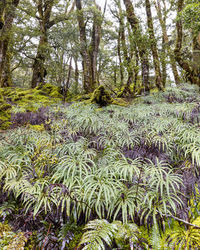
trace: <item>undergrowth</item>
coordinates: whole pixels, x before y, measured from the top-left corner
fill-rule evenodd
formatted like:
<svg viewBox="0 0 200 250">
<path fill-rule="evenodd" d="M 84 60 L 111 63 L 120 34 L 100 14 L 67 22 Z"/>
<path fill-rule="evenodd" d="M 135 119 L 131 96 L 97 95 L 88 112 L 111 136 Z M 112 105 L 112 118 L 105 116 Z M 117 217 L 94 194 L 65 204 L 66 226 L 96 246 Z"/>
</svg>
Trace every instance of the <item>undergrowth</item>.
<svg viewBox="0 0 200 250">
<path fill-rule="evenodd" d="M 199 217 L 200 209 L 199 179 L 200 161 L 200 114 L 199 91 L 193 86 L 185 85 L 179 88 L 172 88 L 165 91 L 135 99 L 132 105 L 125 107 L 110 105 L 106 107 L 99 107 L 93 104 L 74 103 L 70 106 L 62 105 L 54 105 L 40 111 L 43 118 L 42 122 L 37 122 L 38 117 L 32 118 L 35 124 L 15 128 L 0 134 L 0 178 L 1 182 L 0 215 L 4 223 L 9 222 L 15 232 L 19 229 L 23 232 L 30 232 L 29 240 L 25 243 L 31 245 L 35 250 L 37 245 L 44 249 L 93 249 L 115 248 L 126 249 L 133 247 L 137 249 L 198 249 L 200 240 L 199 229 L 189 225 L 185 226 L 183 222 L 188 222 L 199 227 L 200 223 Z M 20 120 L 16 118 L 16 124 L 23 125 Z M 81 229 L 86 223 L 85 232 Z"/>
</svg>

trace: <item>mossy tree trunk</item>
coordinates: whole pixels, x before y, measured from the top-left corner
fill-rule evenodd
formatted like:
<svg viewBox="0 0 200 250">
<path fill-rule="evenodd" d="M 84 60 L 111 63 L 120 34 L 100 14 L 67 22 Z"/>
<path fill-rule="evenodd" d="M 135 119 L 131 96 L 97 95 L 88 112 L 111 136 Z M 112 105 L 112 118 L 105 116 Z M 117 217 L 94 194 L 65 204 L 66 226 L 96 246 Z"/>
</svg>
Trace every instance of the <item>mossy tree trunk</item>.
<svg viewBox="0 0 200 250">
<path fill-rule="evenodd" d="M 44 80 L 47 73 L 46 69 L 45 68 L 45 61 L 47 57 L 48 53 L 48 36 L 47 32 L 48 32 L 51 14 L 52 9 L 54 1 L 54 0 L 45 1 L 41 0 L 37 1 L 35 1 L 37 5 L 37 10 L 39 15 L 38 19 L 39 23 L 40 37 L 36 55 L 32 68 L 33 72 L 32 76 L 31 87 L 34 88 L 40 84 L 44 84 Z"/>
<path fill-rule="evenodd" d="M 74 80 L 75 81 L 74 92 L 75 95 L 78 94 L 78 90 L 79 80 L 79 74 L 78 61 L 78 57 L 76 56 L 72 57 L 74 58 L 75 65 Z"/>
<path fill-rule="evenodd" d="M 133 5 L 131 1 L 129 0 L 123 0 L 126 8 L 127 17 L 133 31 L 134 37 L 136 37 L 136 43 L 138 50 L 138 51 L 140 58 L 141 63 L 142 81 L 145 92 L 149 90 L 149 64 L 147 51 L 145 49 L 142 33 L 142 32 L 139 25 L 139 21 L 135 14 Z"/>
<path fill-rule="evenodd" d="M 124 20 L 124 16 L 122 12 L 121 3 L 122 2 L 118 1 L 119 15 L 120 31 L 121 37 L 121 41 L 123 54 L 124 60 L 124 64 L 126 68 L 128 75 L 127 81 L 123 92 L 124 95 L 128 94 L 130 95 L 131 93 L 130 86 L 133 82 L 134 78 L 134 71 L 132 62 L 133 56 L 133 54 L 131 50 L 129 54 L 128 48 L 126 43 L 125 28 Z"/>
<path fill-rule="evenodd" d="M 200 77 L 200 31 L 199 34 L 195 35 L 193 35 L 193 65 L 195 73 L 196 74 Z"/>
<path fill-rule="evenodd" d="M 178 0 L 177 9 L 177 20 L 176 24 L 177 34 L 176 47 L 174 51 L 176 60 L 182 69 L 185 71 L 187 80 L 189 80 L 192 84 L 196 84 L 200 86 L 200 78 L 198 72 L 195 68 L 193 64 L 189 63 L 188 61 L 183 58 L 182 53 L 182 48 L 183 32 L 182 21 L 179 17 L 179 12 L 180 14 L 183 9 L 184 4 L 184 0 Z"/>
<path fill-rule="evenodd" d="M 93 20 L 92 37 L 89 52 L 91 63 L 92 81 L 92 85 L 96 88 L 99 84 L 97 74 L 98 74 L 97 69 L 97 58 L 99 50 L 100 41 L 101 35 L 101 30 L 102 18 L 100 13 L 101 9 L 100 8 L 96 3 L 94 0 L 95 8 L 95 10 L 93 16 Z"/>
<path fill-rule="evenodd" d="M 82 1 L 80 0 L 76 0 L 77 15 L 78 25 L 79 23 L 80 41 L 81 50 L 80 52 L 82 57 L 83 75 L 83 86 L 86 93 L 89 93 L 94 91 L 98 84 L 97 62 L 97 58 L 98 54 L 101 35 L 101 30 L 102 18 L 100 14 L 100 9 L 94 0 L 94 7 L 95 9 L 93 15 L 93 20 L 92 35 L 90 44 L 88 45 L 87 41 L 86 32 L 86 24 L 84 18 L 82 6 Z"/>
<path fill-rule="evenodd" d="M 154 66 L 155 72 L 155 77 L 156 85 L 159 90 L 162 90 L 163 88 L 162 76 L 161 74 L 160 63 L 158 54 L 157 43 L 155 38 L 153 22 L 151 10 L 151 5 L 149 0 L 145 0 L 146 9 L 147 21 L 148 29 L 150 40 L 151 49 L 152 53 Z"/>
<path fill-rule="evenodd" d="M 94 88 L 92 85 L 92 78 L 91 65 L 90 56 L 88 50 L 86 34 L 86 25 L 84 19 L 83 13 L 82 4 L 81 0 L 76 0 L 77 16 L 77 18 L 79 26 L 80 38 L 81 54 L 82 58 L 83 74 L 83 86 L 86 93 L 93 92 Z"/>
<path fill-rule="evenodd" d="M 118 37 L 117 50 L 119 62 L 120 79 L 120 87 L 122 87 L 124 82 L 124 67 L 122 62 L 121 49 L 121 33 L 120 24 L 119 26 Z"/>
<path fill-rule="evenodd" d="M 3 28 L 4 24 L 4 18 L 3 15 L 4 17 L 4 12 L 6 4 L 5 0 L 0 0 L 0 30 Z"/>
<path fill-rule="evenodd" d="M 175 59 L 174 54 L 171 49 L 169 44 L 169 40 L 167 32 L 166 18 L 166 14 L 167 12 L 165 0 L 162 1 L 163 3 L 164 8 L 163 9 L 164 14 L 162 14 L 160 2 L 160 0 L 157 0 L 157 2 L 154 2 L 155 7 L 157 11 L 157 13 L 161 28 L 162 28 L 162 34 L 163 38 L 166 48 L 167 51 L 170 59 L 170 62 L 174 78 L 176 84 L 177 86 L 180 82 L 180 80 L 177 68 Z"/>
<path fill-rule="evenodd" d="M 0 87 L 7 87 L 12 85 L 12 79 L 10 67 L 10 63 L 11 55 L 9 49 L 10 39 L 11 41 L 12 35 L 12 29 L 13 21 L 15 17 L 15 12 L 17 7 L 19 3 L 19 0 L 13 0 L 8 2 L 4 1 L 1 2 L 1 12 L 0 14 L 3 22 L 1 31 L 0 32 Z"/>
<path fill-rule="evenodd" d="M 37 52 L 32 68 L 33 72 L 32 76 L 31 87 L 34 88 L 38 86 L 40 84 L 44 84 L 45 78 L 47 74 L 47 71 L 45 67 L 45 62 L 49 54 L 49 50 L 48 35 L 49 29 L 54 25 L 62 21 L 67 20 L 68 20 L 70 15 L 74 8 L 74 3 L 72 6 L 70 10 L 66 15 L 67 16 L 58 16 L 51 20 L 52 9 L 55 3 L 55 0 L 34 0 L 35 4 L 36 2 L 38 17 L 36 14 L 35 18 L 38 19 L 39 23 L 39 27 L 40 35 L 39 43 L 37 48 Z"/>
</svg>

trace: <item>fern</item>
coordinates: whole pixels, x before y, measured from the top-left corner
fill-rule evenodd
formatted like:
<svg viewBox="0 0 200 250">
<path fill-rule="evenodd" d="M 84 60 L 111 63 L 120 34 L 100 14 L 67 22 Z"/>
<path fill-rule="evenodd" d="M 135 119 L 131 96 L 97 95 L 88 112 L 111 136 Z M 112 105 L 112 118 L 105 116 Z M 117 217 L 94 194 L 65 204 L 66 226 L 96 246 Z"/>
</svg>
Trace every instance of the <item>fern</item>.
<svg viewBox="0 0 200 250">
<path fill-rule="evenodd" d="M 85 246 L 81 249 L 87 250 L 85 249 L 95 250 L 100 249 L 104 250 L 105 248 L 104 242 L 109 246 L 111 246 L 114 233 L 117 229 L 116 225 L 112 224 L 105 220 L 93 220 L 95 221 L 91 221 L 85 226 L 84 230 L 88 230 L 88 231 L 84 233 L 80 243 L 79 246 L 83 245 Z"/>
</svg>

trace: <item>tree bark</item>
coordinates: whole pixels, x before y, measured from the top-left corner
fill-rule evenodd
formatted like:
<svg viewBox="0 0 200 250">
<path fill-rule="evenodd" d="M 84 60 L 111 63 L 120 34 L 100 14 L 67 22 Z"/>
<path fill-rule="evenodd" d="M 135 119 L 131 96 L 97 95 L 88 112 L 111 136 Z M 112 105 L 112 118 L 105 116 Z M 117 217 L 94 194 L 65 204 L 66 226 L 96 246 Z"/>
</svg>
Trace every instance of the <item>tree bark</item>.
<svg viewBox="0 0 200 250">
<path fill-rule="evenodd" d="M 39 21 L 40 37 L 36 56 L 32 67 L 33 71 L 32 79 L 31 83 L 31 87 L 34 88 L 40 84 L 44 84 L 44 80 L 47 73 L 45 66 L 45 61 L 48 54 L 48 35 L 47 33 L 50 20 L 51 13 L 54 1 L 54 0 L 45 1 L 41 0 L 40 0 L 36 2 L 37 4 L 37 8 L 39 16 Z"/>
<path fill-rule="evenodd" d="M 118 40 L 117 49 L 119 62 L 120 78 L 120 87 L 122 87 L 124 82 L 124 70 L 122 62 L 121 51 L 121 33 L 120 28 L 119 26 L 118 36 Z"/>
<path fill-rule="evenodd" d="M 134 70 L 131 64 L 132 59 L 133 55 L 133 53 L 128 53 L 128 50 L 126 42 L 125 31 L 124 19 L 123 15 L 120 1 L 118 2 L 119 12 L 119 19 L 120 27 L 121 41 L 123 53 L 124 59 L 125 64 L 128 75 L 128 78 L 124 89 L 123 94 L 124 95 L 128 94 L 129 96 L 131 93 L 130 86 L 133 82 L 134 74 Z"/>
<path fill-rule="evenodd" d="M 12 85 L 12 79 L 10 67 L 10 58 L 11 56 L 9 50 L 9 44 L 12 37 L 11 32 L 12 27 L 14 18 L 15 18 L 15 12 L 17 7 L 19 3 L 19 0 L 14 0 L 9 3 L 6 3 L 6 1 L 2 1 L 1 4 L 2 9 L 1 10 L 0 17 L 1 19 L 4 15 L 4 19 L 1 31 L 0 36 L 0 87 L 7 87 Z"/>
<path fill-rule="evenodd" d="M 90 56 L 88 52 L 86 34 L 86 25 L 85 25 L 83 13 L 81 0 L 76 0 L 77 15 L 78 25 L 79 23 L 80 40 L 81 54 L 82 58 L 83 74 L 83 86 L 86 93 L 94 92 L 93 91 L 94 89 L 92 85 L 92 78 L 91 65 Z"/>
<path fill-rule="evenodd" d="M 142 32 L 139 26 L 139 21 L 136 16 L 135 14 L 133 5 L 131 1 L 129 0 L 123 0 L 126 8 L 127 18 L 130 24 L 133 31 L 134 36 L 137 38 L 136 43 L 137 45 L 141 63 L 142 70 L 141 68 L 142 74 L 142 81 L 144 89 L 144 91 L 148 91 L 149 89 L 149 65 L 148 56 L 144 48 L 142 38 Z"/>
<path fill-rule="evenodd" d="M 6 4 L 5 0 L 0 0 L 0 30 L 3 28 L 4 24 L 4 12 Z"/>
<path fill-rule="evenodd" d="M 169 45 L 169 40 L 167 32 L 166 19 L 165 15 L 163 18 L 160 3 L 160 2 L 161 1 L 157 0 L 157 4 L 155 1 L 154 4 L 157 11 L 158 18 L 162 29 L 162 33 L 164 41 L 166 48 L 167 51 L 170 58 L 170 62 L 174 78 L 176 84 L 177 86 L 180 82 L 180 80 L 178 72 L 174 55 Z M 164 9 L 164 13 L 166 13 L 166 5 L 164 0 L 163 1 Z"/>
<path fill-rule="evenodd" d="M 194 67 L 186 60 L 182 57 L 182 47 L 183 33 L 182 22 L 178 15 L 183 10 L 184 0 L 178 0 L 177 11 L 177 20 L 176 24 L 177 34 L 176 47 L 174 51 L 176 60 L 180 66 L 186 73 L 186 77 L 192 84 L 196 84 L 200 86 L 200 77 Z"/>
<path fill-rule="evenodd" d="M 63 87 L 63 98 L 64 96 L 63 100 L 65 103 L 67 96 L 70 85 L 71 74 L 72 68 L 72 57 L 71 55 L 70 59 L 67 78 L 65 85 Z"/>
<path fill-rule="evenodd" d="M 194 35 L 193 38 L 193 65 L 195 73 L 200 77 L 200 41 L 199 43 L 200 39 L 200 32 L 198 35 Z"/>
<path fill-rule="evenodd" d="M 81 0 L 76 0 L 77 16 L 78 23 L 79 25 L 80 39 L 81 51 L 83 70 L 83 84 L 85 92 L 88 93 L 93 92 L 96 87 L 97 87 L 98 83 L 97 61 L 101 36 L 102 17 L 100 13 L 100 7 L 96 4 L 95 0 L 93 0 L 94 4 L 94 6 L 96 9 L 93 14 L 93 24 L 91 41 L 89 47 L 87 43 L 86 30 L 86 26 L 83 14 L 82 4 Z"/>
<path fill-rule="evenodd" d="M 92 78 L 92 82 L 93 88 L 96 88 L 99 83 L 98 81 L 97 72 L 97 58 L 99 50 L 100 41 L 101 35 L 101 15 L 99 14 L 100 10 L 100 7 L 94 2 L 96 9 L 94 12 L 93 21 L 92 39 L 91 42 L 89 53 L 90 54 L 91 66 Z"/>
<path fill-rule="evenodd" d="M 161 74 L 160 63 L 158 55 L 157 45 L 154 32 L 153 20 L 152 17 L 150 1 L 149 0 L 145 0 L 146 10 L 147 19 L 148 29 L 150 40 L 151 49 L 153 58 L 154 68 L 155 69 L 156 85 L 160 91 L 161 90 L 163 89 L 162 75 Z"/>
<path fill-rule="evenodd" d="M 78 92 L 78 88 L 79 80 L 79 75 L 78 62 L 76 61 L 78 61 L 77 57 L 74 57 L 75 67 L 75 72 L 74 76 L 75 86 L 74 90 L 75 96 Z"/>
</svg>

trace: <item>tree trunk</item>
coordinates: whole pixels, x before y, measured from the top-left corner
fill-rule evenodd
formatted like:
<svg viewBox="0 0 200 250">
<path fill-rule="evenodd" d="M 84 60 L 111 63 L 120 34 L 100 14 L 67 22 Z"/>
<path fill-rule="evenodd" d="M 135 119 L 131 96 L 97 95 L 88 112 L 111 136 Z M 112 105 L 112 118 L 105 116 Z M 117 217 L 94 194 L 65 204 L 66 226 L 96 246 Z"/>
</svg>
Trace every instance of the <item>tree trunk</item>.
<svg viewBox="0 0 200 250">
<path fill-rule="evenodd" d="M 2 20 L 0 40 L 0 87 L 7 87 L 12 85 L 12 79 L 10 67 L 10 59 L 9 44 L 12 37 L 11 36 L 11 31 L 15 14 L 16 9 L 19 3 L 19 0 L 13 0 L 13 1 L 6 5 L 6 2 L 4 1 L 1 2 L 1 6 L 2 8 L 0 13 L 0 17 L 1 19 L 4 15 L 4 21 Z"/>
<path fill-rule="evenodd" d="M 88 52 L 86 36 L 86 30 L 83 13 L 82 7 L 81 0 L 76 0 L 77 16 L 79 26 L 80 36 L 80 43 L 82 60 L 83 70 L 83 86 L 86 93 L 94 92 L 93 91 L 94 89 L 92 85 L 92 79 L 91 64 L 90 57 Z"/>
<path fill-rule="evenodd" d="M 144 48 L 142 40 L 142 32 L 139 26 L 139 22 L 134 12 L 134 8 L 132 2 L 129 0 L 123 0 L 126 8 L 127 18 L 130 24 L 133 31 L 134 35 L 137 39 L 136 41 L 136 45 L 137 45 L 141 63 L 142 69 L 141 68 L 142 74 L 142 81 L 145 92 L 149 90 L 149 67 L 148 56 Z"/>
<path fill-rule="evenodd" d="M 125 31 L 124 19 L 121 7 L 121 4 L 119 0 L 119 19 L 120 27 L 121 41 L 123 53 L 124 59 L 125 64 L 128 75 L 128 78 L 124 89 L 123 94 L 124 95 L 128 94 L 129 96 L 131 93 L 130 86 L 133 82 L 134 75 L 134 71 L 132 66 L 131 63 L 133 54 L 129 55 L 127 46 L 126 42 Z"/>
<path fill-rule="evenodd" d="M 182 22 L 181 20 L 177 18 L 176 26 L 177 32 L 177 34 L 176 47 L 174 51 L 176 60 L 180 66 L 186 73 L 186 77 L 192 84 L 196 84 L 200 86 L 200 78 L 195 69 L 189 62 L 182 57 L 182 45 L 183 35 Z M 178 0 L 177 16 L 183 9 L 184 0 Z"/>
<path fill-rule="evenodd" d="M 96 4 L 95 0 L 93 0 L 95 8 L 96 8 L 93 14 L 93 22 L 92 35 L 90 45 L 89 47 L 87 43 L 86 30 L 86 25 L 84 19 L 81 0 L 76 0 L 77 14 L 77 18 L 79 26 L 80 38 L 80 43 L 82 60 L 83 70 L 83 84 L 85 92 L 88 93 L 93 92 L 99 83 L 98 82 L 97 62 L 97 58 L 99 49 L 101 34 L 102 16 L 101 18 L 100 11 L 100 7 Z"/>
<path fill-rule="evenodd" d="M 0 0 L 0 30 L 3 28 L 4 24 L 4 18 L 3 15 L 4 17 L 4 12 L 6 4 L 5 0 Z"/>
<path fill-rule="evenodd" d="M 199 43 L 200 39 L 200 32 L 198 35 L 194 35 L 193 38 L 193 65 L 195 73 L 200 77 L 200 41 Z"/>
<path fill-rule="evenodd" d="M 161 58 L 162 74 L 162 79 L 163 87 L 167 86 L 166 85 L 167 73 L 167 65 L 166 56 L 167 58 L 166 49 L 166 45 L 164 39 L 164 37 L 162 37 L 162 45 Z"/>
<path fill-rule="evenodd" d="M 165 1 L 163 0 L 164 8 L 164 18 L 162 15 L 161 9 L 160 2 L 161 1 L 157 0 L 157 5 L 155 1 L 154 4 L 157 11 L 158 18 L 162 29 L 162 33 L 165 44 L 168 54 L 170 58 L 170 62 L 174 78 L 176 84 L 177 86 L 180 82 L 180 80 L 178 72 L 174 55 L 169 45 L 169 40 L 167 32 L 166 20 L 165 13 L 167 12 L 166 7 Z"/>
<path fill-rule="evenodd" d="M 99 50 L 100 41 L 101 35 L 101 15 L 99 14 L 100 10 L 100 7 L 94 2 L 96 9 L 94 12 L 93 23 L 92 38 L 89 52 L 90 56 L 91 63 L 92 81 L 93 88 L 96 88 L 98 85 L 99 84 L 97 74 L 97 58 Z"/>
<path fill-rule="evenodd" d="M 75 72 L 74 76 L 75 86 L 74 90 L 75 96 L 78 92 L 78 88 L 79 80 L 79 72 L 77 58 L 78 57 L 74 57 L 75 67 Z"/>
<path fill-rule="evenodd" d="M 39 44 L 38 43 L 37 53 L 32 67 L 33 71 L 31 85 L 32 88 L 34 88 L 40 84 L 44 84 L 45 77 L 47 73 L 45 66 L 45 61 L 47 57 L 48 53 L 48 37 L 47 33 L 49 28 L 50 18 L 54 0 L 50 0 L 45 2 L 43 0 L 39 0 L 37 3 L 37 8 L 39 16 L 40 37 Z"/>
<path fill-rule="evenodd" d="M 66 16 L 59 17 L 59 16 L 54 18 L 53 20 L 49 20 L 51 19 L 52 9 L 55 1 L 53 0 L 37 0 L 39 1 L 34 0 L 34 1 L 37 5 L 37 9 L 39 16 L 40 17 L 36 17 L 39 21 L 39 26 L 40 36 L 39 43 L 37 49 L 37 53 L 32 67 L 33 71 L 31 85 L 32 88 L 34 88 L 40 84 L 44 84 L 45 78 L 47 74 L 47 71 L 45 67 L 45 62 L 49 53 L 48 34 L 48 30 L 54 25 L 62 21 L 67 20 L 68 20 L 71 13 L 74 7 L 74 3 L 71 8 L 71 9 Z"/>
<path fill-rule="evenodd" d="M 45 66 L 45 62 L 48 52 L 48 40 L 46 31 L 41 35 L 37 50 L 37 54 L 34 60 L 33 66 L 32 67 L 33 71 L 32 78 L 31 87 L 34 88 L 38 86 L 40 84 L 44 84 L 45 77 L 47 74 L 47 72 Z"/>
<path fill-rule="evenodd" d="M 124 81 L 124 71 L 122 62 L 121 53 L 121 35 L 120 28 L 119 26 L 118 36 L 118 40 L 117 49 L 119 62 L 120 78 L 120 89 L 123 85 Z"/>
<path fill-rule="evenodd" d="M 152 17 L 150 1 L 149 0 L 145 0 L 146 8 L 147 19 L 148 29 L 150 39 L 151 49 L 153 57 L 154 69 L 155 69 L 156 85 L 160 91 L 161 90 L 163 89 L 163 85 L 161 72 L 160 67 L 160 63 L 158 55 L 157 45 L 154 32 L 153 21 Z"/>
<path fill-rule="evenodd" d="M 70 85 L 71 74 L 72 66 L 72 56 L 70 59 L 67 78 L 65 85 L 63 87 L 63 98 L 64 96 L 63 100 L 65 103 L 67 96 Z"/>
</svg>

